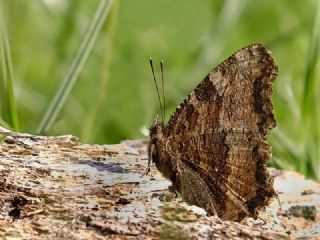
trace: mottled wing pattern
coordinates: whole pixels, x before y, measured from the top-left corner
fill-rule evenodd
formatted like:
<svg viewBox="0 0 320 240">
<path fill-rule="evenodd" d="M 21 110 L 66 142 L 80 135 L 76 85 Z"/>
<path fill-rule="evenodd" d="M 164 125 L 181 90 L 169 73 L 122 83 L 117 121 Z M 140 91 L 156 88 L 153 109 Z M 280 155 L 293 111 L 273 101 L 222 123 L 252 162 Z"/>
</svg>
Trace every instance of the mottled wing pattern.
<svg viewBox="0 0 320 240">
<path fill-rule="evenodd" d="M 271 197 L 275 195 L 270 177 L 267 172 L 265 165 L 271 155 L 271 148 L 266 142 L 269 133 L 275 126 L 275 121 L 272 111 L 271 97 L 272 93 L 272 83 L 277 75 L 277 68 L 268 51 L 260 44 L 254 44 L 239 50 L 210 72 L 197 87 L 183 102 L 177 109 L 163 130 L 164 151 L 169 154 L 174 166 L 176 176 L 170 176 L 187 202 L 202 207 L 212 214 L 216 214 L 225 219 L 239 220 L 248 215 L 256 217 L 259 209 L 267 205 Z"/>
</svg>

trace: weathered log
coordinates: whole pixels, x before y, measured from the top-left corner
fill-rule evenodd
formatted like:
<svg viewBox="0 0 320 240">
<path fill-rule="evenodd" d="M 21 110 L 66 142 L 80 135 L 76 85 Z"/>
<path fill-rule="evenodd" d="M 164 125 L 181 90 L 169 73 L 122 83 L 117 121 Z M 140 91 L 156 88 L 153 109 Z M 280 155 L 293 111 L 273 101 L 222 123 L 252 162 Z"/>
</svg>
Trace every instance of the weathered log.
<svg viewBox="0 0 320 240">
<path fill-rule="evenodd" d="M 290 172 L 283 172 L 271 169 L 271 173 L 275 178 L 275 187 L 278 192 L 282 207 L 281 211 L 277 199 L 256 219 L 246 219 L 240 223 L 221 220 L 214 216 L 207 216 L 203 209 L 185 204 L 178 195 L 169 191 L 170 182 L 163 178 L 154 167 L 149 175 L 142 175 L 147 165 L 146 144 L 144 140 L 128 141 L 115 145 L 91 145 L 79 143 L 75 137 L 69 136 L 48 137 L 17 133 L 0 128 L 2 139 L 0 146 L 0 238 L 7 239 L 169 239 L 286 239 L 306 236 L 316 238 L 319 233 L 319 183 L 304 179 L 301 175 Z"/>
</svg>

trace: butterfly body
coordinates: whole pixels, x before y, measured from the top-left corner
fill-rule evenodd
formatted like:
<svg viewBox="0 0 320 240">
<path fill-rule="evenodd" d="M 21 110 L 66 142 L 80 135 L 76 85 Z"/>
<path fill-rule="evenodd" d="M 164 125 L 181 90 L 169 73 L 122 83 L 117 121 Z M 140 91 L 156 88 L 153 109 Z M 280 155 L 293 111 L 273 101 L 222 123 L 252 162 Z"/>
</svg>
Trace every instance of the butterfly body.
<svg viewBox="0 0 320 240">
<path fill-rule="evenodd" d="M 260 209 L 267 205 L 269 201 L 275 194 L 272 184 L 272 180 L 268 174 L 265 165 L 271 157 L 271 148 L 266 142 L 269 133 L 275 126 L 275 121 L 272 111 L 271 97 L 272 93 L 272 83 L 277 74 L 277 68 L 268 51 L 260 44 L 253 44 L 238 51 L 210 72 L 196 88 L 180 105 L 173 114 L 167 124 L 158 121 L 150 128 L 149 158 L 154 162 L 157 168 L 163 175 L 171 180 L 175 189 L 180 193 L 185 201 L 203 208 L 210 214 L 214 214 L 224 219 L 233 220 L 240 220 L 246 216 L 256 217 Z"/>
</svg>

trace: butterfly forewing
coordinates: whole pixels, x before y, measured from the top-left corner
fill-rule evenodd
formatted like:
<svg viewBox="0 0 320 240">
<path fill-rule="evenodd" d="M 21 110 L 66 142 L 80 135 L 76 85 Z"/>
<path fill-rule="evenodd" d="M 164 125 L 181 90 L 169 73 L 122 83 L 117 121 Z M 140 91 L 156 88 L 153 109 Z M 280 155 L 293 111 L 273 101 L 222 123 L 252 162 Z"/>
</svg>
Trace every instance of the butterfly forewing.
<svg viewBox="0 0 320 240">
<path fill-rule="evenodd" d="M 270 178 L 265 167 L 266 162 L 271 158 L 271 148 L 265 141 L 271 130 L 275 125 L 271 101 L 272 83 L 277 74 L 277 68 L 268 51 L 260 44 L 254 44 L 239 50 L 208 74 L 192 93 L 186 98 L 173 114 L 167 125 L 157 124 L 151 128 L 151 144 L 155 150 L 150 155 L 159 170 L 172 180 L 173 185 L 187 202 L 202 207 L 212 214 L 217 214 L 224 219 L 239 220 L 248 215 L 256 217 L 259 209 L 267 205 L 271 197 L 275 195 Z"/>
</svg>

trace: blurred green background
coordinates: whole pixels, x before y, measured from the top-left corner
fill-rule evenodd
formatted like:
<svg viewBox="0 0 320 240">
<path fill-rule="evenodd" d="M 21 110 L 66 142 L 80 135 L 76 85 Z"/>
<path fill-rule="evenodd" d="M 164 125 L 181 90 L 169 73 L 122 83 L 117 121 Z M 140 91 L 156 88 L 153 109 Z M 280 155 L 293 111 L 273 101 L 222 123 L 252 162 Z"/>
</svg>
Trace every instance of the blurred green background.
<svg viewBox="0 0 320 240">
<path fill-rule="evenodd" d="M 165 59 L 165 93 L 167 101 L 167 119 L 175 108 L 191 91 L 213 67 L 240 48 L 252 43 L 261 42 L 269 48 L 279 68 L 279 75 L 274 85 L 273 101 L 278 125 L 269 139 L 273 147 L 273 165 L 282 168 L 297 170 L 310 177 L 320 179 L 320 142 L 319 71 L 320 13 L 318 1 L 266 0 L 255 1 L 235 0 L 205 0 L 201 1 L 169 0 L 153 1 L 145 0 L 83 1 L 49 0 L 30 1 L 20 0 L 0 0 L 1 42 L 1 80 L 0 124 L 24 132 L 36 133 L 40 130 L 50 135 L 71 134 L 78 136 L 82 142 L 95 143 L 116 143 L 124 139 L 140 138 L 159 113 L 157 98 L 148 60 L 151 55 L 156 63 L 161 59 Z M 51 121 L 52 125 L 46 125 L 45 116 Z M 56 110 L 56 118 L 52 117 L 52 110 Z M 56 94 L 55 105 L 50 104 Z M 159 68 L 157 63 L 156 68 L 159 77 Z"/>
</svg>

